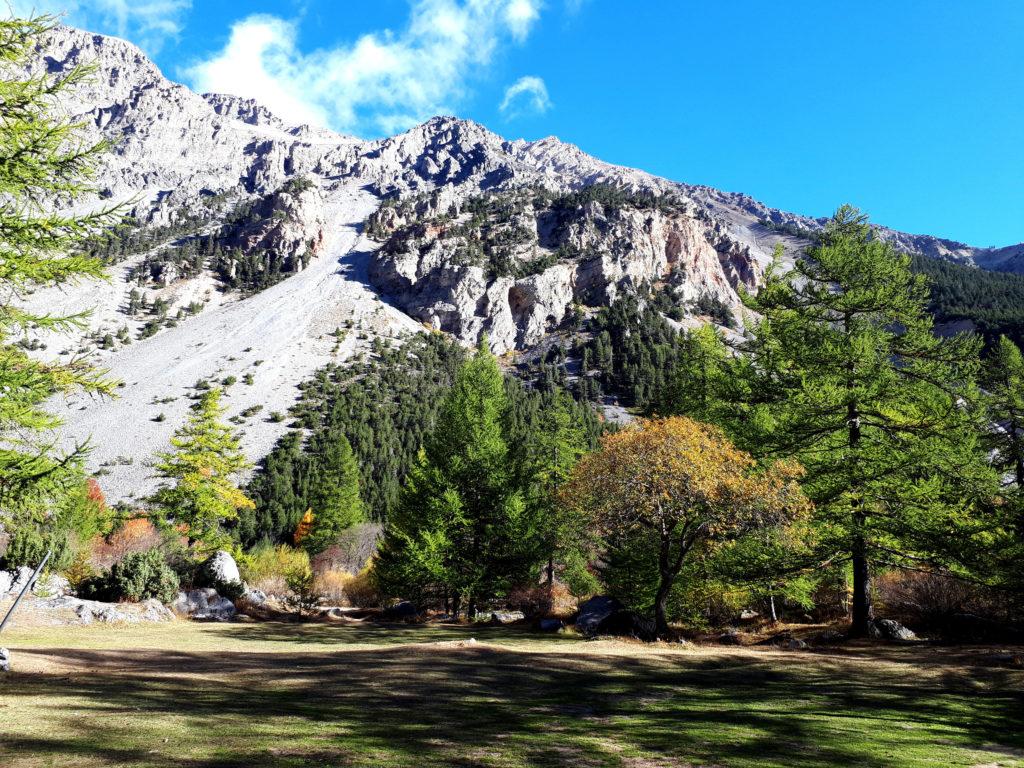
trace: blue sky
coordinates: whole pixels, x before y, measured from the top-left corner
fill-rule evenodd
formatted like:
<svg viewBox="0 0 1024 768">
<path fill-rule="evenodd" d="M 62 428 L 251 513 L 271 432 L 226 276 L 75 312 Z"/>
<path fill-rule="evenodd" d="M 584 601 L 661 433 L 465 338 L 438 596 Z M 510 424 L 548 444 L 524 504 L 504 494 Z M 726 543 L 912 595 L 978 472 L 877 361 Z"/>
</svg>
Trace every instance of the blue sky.
<svg viewBox="0 0 1024 768">
<path fill-rule="evenodd" d="M 822 216 L 850 201 L 871 214 L 873 221 L 911 232 L 936 234 L 983 246 L 1024 242 L 1024 3 L 1019 0 L 864 0 L 854 3 L 802 0 L 675 0 L 293 0 L 43 0 L 15 5 L 68 9 L 69 21 L 96 31 L 118 34 L 140 44 L 172 78 L 192 85 L 260 97 L 271 107 L 365 137 L 393 133 L 440 111 L 473 119 L 510 138 L 556 135 L 608 161 L 635 166 L 673 179 L 747 193 L 775 207 Z"/>
</svg>

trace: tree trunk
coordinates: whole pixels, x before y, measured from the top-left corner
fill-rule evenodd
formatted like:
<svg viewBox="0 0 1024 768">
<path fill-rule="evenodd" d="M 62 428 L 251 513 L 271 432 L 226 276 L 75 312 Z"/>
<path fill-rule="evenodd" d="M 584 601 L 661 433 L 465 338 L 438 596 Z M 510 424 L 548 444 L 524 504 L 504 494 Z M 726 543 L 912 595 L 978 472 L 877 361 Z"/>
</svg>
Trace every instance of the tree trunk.
<svg viewBox="0 0 1024 768">
<path fill-rule="evenodd" d="M 658 639 L 667 640 L 669 637 L 669 627 L 667 619 L 667 602 L 673 581 L 662 574 L 656 594 L 655 605 L 655 612 L 656 634 Z"/>
<path fill-rule="evenodd" d="M 865 637 L 869 635 L 871 622 L 874 618 L 871 591 L 871 582 L 870 567 L 864 535 L 859 530 L 854 533 L 852 551 L 853 585 L 853 602 L 851 636 L 858 637 Z M 855 515 L 855 525 L 863 525 L 863 515 Z"/>
<path fill-rule="evenodd" d="M 773 623 L 778 621 L 775 601 L 774 594 L 770 594 L 769 597 L 770 612 L 771 620 Z"/>
<path fill-rule="evenodd" d="M 873 613 L 870 573 L 865 527 L 867 519 L 859 493 L 860 487 L 859 479 L 855 474 L 851 489 L 853 500 L 851 520 L 851 559 L 853 571 L 853 601 L 851 637 L 864 637 L 869 634 Z M 861 435 L 859 407 L 855 401 L 848 404 L 848 441 L 852 454 L 858 450 Z M 858 472 L 855 465 L 854 472 Z"/>
<path fill-rule="evenodd" d="M 655 613 L 656 635 L 658 639 L 665 640 L 669 639 L 669 627 L 667 619 L 667 604 L 669 595 L 675 579 L 680 569 L 685 547 L 681 546 L 679 555 L 673 564 L 671 560 L 671 530 L 662 528 L 659 552 L 659 582 L 655 598 Z"/>
<path fill-rule="evenodd" d="M 452 607 L 451 612 L 452 618 L 456 621 L 458 621 L 460 615 L 461 605 L 461 595 L 456 593 L 452 598 Z"/>
<path fill-rule="evenodd" d="M 549 593 L 551 593 L 553 589 L 553 557 L 549 557 L 548 562 L 546 568 L 546 585 Z"/>
<path fill-rule="evenodd" d="M 475 594 L 471 594 L 469 598 L 467 609 L 467 618 L 471 621 L 476 618 L 477 610 L 476 598 Z"/>
</svg>

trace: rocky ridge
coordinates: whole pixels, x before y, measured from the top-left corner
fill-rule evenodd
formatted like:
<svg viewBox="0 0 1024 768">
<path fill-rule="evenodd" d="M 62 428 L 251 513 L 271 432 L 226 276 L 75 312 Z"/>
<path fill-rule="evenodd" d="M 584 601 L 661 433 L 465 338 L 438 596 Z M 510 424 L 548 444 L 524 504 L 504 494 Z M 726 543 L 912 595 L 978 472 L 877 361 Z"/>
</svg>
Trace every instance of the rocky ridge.
<svg viewBox="0 0 1024 768">
<path fill-rule="evenodd" d="M 603 162 L 556 138 L 508 141 L 470 121 L 438 116 L 395 137 L 367 141 L 289 122 L 253 101 L 219 94 L 200 95 L 165 78 L 138 48 L 122 40 L 60 26 L 41 45 L 29 74 L 55 76 L 78 64 L 95 64 L 95 76 L 59 108 L 84 123 L 88 140 L 106 139 L 114 145 L 99 167 L 97 192 L 78 206 L 125 201 L 141 231 L 166 235 L 120 256 L 109 283 L 38 292 L 24 301 L 54 313 L 96 308 L 81 340 L 27 339 L 40 357 L 68 357 L 90 351 L 124 383 L 118 400 L 98 403 L 73 397 L 63 405 L 69 441 L 92 436 L 93 462 L 112 501 L 142 493 L 152 486 L 146 457 L 162 447 L 185 413 L 194 383 L 246 379 L 228 390 L 229 409 L 242 420 L 244 448 L 258 460 L 284 429 L 281 419 L 241 417 L 241 413 L 283 413 L 294 401 L 298 384 L 324 364 L 364 353 L 374 338 L 402 335 L 428 323 L 470 343 L 486 332 L 496 352 L 533 345 L 580 306 L 601 306 L 622 290 L 669 281 L 687 313 L 701 296 L 713 297 L 738 317 L 737 289 L 754 289 L 777 243 L 790 258 L 807 244 L 800 232 L 820 228 L 822 221 L 769 208 L 746 196 L 681 184 Z M 255 270 L 282 266 L 281 281 L 259 281 L 258 291 L 226 291 L 236 272 L 198 256 L 189 270 L 157 272 L 158 279 L 139 282 L 139 268 L 162 262 L 158 252 L 172 252 L 213 233 Z M 509 221 L 487 220 L 494 237 L 516 236 L 497 257 L 465 259 L 471 238 L 458 230 L 473 219 L 473 200 L 511 197 L 531 198 Z M 984 249 L 881 229 L 902 248 L 972 263 L 1018 266 L 1023 248 Z M 576 206 L 559 208 L 557 228 L 549 201 L 534 206 L 535 189 L 553 199 L 598 186 L 647 202 L 639 205 L 580 199 Z M 130 291 L 141 290 L 143 304 L 166 312 L 166 323 L 126 313 Z M 232 218 L 242 205 L 258 215 L 242 222 Z M 356 331 L 341 337 L 334 332 L 344 324 Z M 120 425 L 135 424 L 130 440 Z"/>
</svg>

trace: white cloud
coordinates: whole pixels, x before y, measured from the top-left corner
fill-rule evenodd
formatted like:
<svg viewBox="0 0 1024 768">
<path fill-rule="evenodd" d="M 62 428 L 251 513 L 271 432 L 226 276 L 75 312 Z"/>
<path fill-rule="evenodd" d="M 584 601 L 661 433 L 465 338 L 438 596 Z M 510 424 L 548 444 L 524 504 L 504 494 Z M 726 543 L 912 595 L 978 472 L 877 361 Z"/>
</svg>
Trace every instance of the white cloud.
<svg viewBox="0 0 1024 768">
<path fill-rule="evenodd" d="M 539 17 L 539 4 L 531 0 L 512 0 L 507 5 L 505 11 L 505 18 L 514 36 L 520 40 L 525 39 L 529 32 L 530 28 Z"/>
<path fill-rule="evenodd" d="M 37 15 L 43 13 L 61 15 L 66 23 L 95 32 L 111 34 L 130 39 L 151 54 L 156 53 L 167 39 L 175 37 L 181 32 L 184 17 L 191 8 L 192 0 L 14 0 L 9 4 L 13 14 L 20 16 Z"/>
<path fill-rule="evenodd" d="M 534 0 L 413 0 L 408 26 L 399 32 L 387 30 L 370 33 L 334 48 L 303 52 L 298 46 L 296 24 L 271 15 L 254 15 L 235 24 L 224 50 L 183 70 L 182 75 L 196 90 L 223 92 L 256 99 L 289 122 L 308 122 L 354 133 L 391 134 L 438 113 L 450 111 L 466 94 L 467 82 L 491 62 L 496 50 L 509 40 L 522 41 L 539 18 L 540 1 Z"/>
<path fill-rule="evenodd" d="M 503 100 L 499 106 L 500 111 L 512 118 L 520 116 L 528 112 L 543 113 L 552 106 L 545 83 L 541 78 L 534 76 L 524 76 L 506 89 Z"/>
</svg>

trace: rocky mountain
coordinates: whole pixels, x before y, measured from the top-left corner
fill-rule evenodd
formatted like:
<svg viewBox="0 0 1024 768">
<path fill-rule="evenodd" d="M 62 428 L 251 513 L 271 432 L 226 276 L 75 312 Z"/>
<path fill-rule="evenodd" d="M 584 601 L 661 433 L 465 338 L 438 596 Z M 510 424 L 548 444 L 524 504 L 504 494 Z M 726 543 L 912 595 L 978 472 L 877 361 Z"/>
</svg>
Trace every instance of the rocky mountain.
<svg viewBox="0 0 1024 768">
<path fill-rule="evenodd" d="M 111 281 L 28 295 L 26 303 L 53 312 L 94 311 L 81 339 L 39 336 L 23 340 L 38 355 L 67 359 L 88 352 L 122 381 L 119 399 L 104 401 L 73 399 L 63 402 L 66 440 L 93 439 L 93 466 L 112 500 L 143 493 L 153 484 L 146 458 L 163 448 L 196 391 L 220 382 L 249 456 L 260 458 L 280 435 L 300 384 L 325 364 L 366 353 L 375 339 L 397 337 L 428 325 L 473 344 L 485 333 L 494 352 L 532 348 L 570 317 L 606 305 L 622 291 L 671 284 L 683 315 L 732 325 L 743 321 L 737 290 L 755 289 L 777 243 L 791 259 L 823 221 L 771 209 L 748 197 L 666 180 L 602 162 L 555 138 L 508 141 L 473 122 L 440 116 L 397 136 L 371 142 L 292 123 L 251 100 L 218 94 L 199 95 L 165 78 L 135 45 L 61 26 L 41 44 L 30 74 L 56 76 L 79 63 L 95 65 L 95 76 L 60 108 L 82 120 L 89 139 L 106 138 L 112 145 L 99 170 L 96 194 L 77 205 L 124 202 L 131 224 L 95 246 L 111 263 Z M 985 249 L 882 229 L 899 247 L 961 262 L 1024 270 L 1024 247 Z"/>
</svg>

